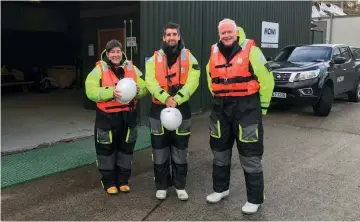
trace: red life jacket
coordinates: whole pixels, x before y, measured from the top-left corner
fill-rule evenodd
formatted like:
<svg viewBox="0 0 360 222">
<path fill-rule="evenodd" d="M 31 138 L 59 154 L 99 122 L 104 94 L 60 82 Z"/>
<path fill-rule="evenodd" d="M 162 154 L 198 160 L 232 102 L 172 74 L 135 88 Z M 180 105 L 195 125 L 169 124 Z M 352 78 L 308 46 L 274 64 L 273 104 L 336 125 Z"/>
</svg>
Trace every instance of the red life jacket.
<svg viewBox="0 0 360 222">
<path fill-rule="evenodd" d="M 189 69 L 189 50 L 183 48 L 180 53 L 175 63 L 169 68 L 167 64 L 166 57 L 163 52 L 155 51 L 154 55 L 155 61 L 155 77 L 162 89 L 169 93 L 169 88 L 172 86 L 182 87 L 186 82 L 188 77 Z M 156 99 L 157 98 L 152 97 L 152 102 L 158 104 L 162 104 L 161 102 Z"/>
<path fill-rule="evenodd" d="M 121 103 L 114 99 L 114 100 L 99 102 L 97 103 L 97 107 L 101 110 L 107 113 L 112 113 L 125 111 L 129 111 L 135 108 L 137 103 L 137 101 L 135 97 L 130 103 L 126 104 Z M 95 64 L 101 67 L 101 87 L 114 87 L 119 81 L 119 80 L 111 69 L 104 61 L 99 61 Z M 124 69 L 124 78 L 132 78 L 136 83 L 137 81 L 137 77 L 135 69 L 133 65 L 129 60 L 126 65 L 119 67 Z"/>
<path fill-rule="evenodd" d="M 247 39 L 242 50 L 237 53 L 228 64 L 226 59 L 221 53 L 218 48 L 216 44 L 212 45 L 211 50 L 211 54 L 209 66 L 209 70 L 212 80 L 211 87 L 215 97 L 232 96 L 247 96 L 258 92 L 260 87 L 258 82 L 253 74 L 249 72 L 249 68 L 250 62 L 249 58 L 251 47 L 255 45 L 255 41 Z"/>
</svg>

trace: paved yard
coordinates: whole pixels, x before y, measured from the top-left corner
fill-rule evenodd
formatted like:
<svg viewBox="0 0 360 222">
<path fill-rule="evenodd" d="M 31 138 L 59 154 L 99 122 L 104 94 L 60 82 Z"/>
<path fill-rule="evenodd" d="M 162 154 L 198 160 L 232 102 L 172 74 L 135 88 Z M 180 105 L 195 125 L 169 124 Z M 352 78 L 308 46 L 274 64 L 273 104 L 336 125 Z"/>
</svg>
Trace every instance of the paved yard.
<svg viewBox="0 0 360 222">
<path fill-rule="evenodd" d="M 265 150 L 264 161 L 266 201 L 257 215 L 245 216 L 241 214 L 241 208 L 246 200 L 244 180 L 236 149 L 234 149 L 230 198 L 215 205 L 208 205 L 205 200 L 206 195 L 212 191 L 211 175 L 212 157 L 208 142 L 207 114 L 195 117 L 193 127 L 189 160 L 189 172 L 187 189 L 191 198 L 186 202 L 177 201 L 174 190 L 170 191 L 170 197 L 164 201 L 158 201 L 155 196 L 150 150 L 136 152 L 134 162 L 134 172 L 131 182 L 133 188 L 131 193 L 109 196 L 104 193 L 99 182 L 99 175 L 95 165 L 93 165 L 62 173 L 26 184 L 19 185 L 2 190 L 2 220 L 162 220 L 311 220 L 355 220 L 360 218 L 358 207 L 360 203 L 360 104 L 336 102 L 332 113 L 326 118 L 313 116 L 311 109 L 297 109 L 282 111 L 272 111 L 265 119 Z"/>
</svg>

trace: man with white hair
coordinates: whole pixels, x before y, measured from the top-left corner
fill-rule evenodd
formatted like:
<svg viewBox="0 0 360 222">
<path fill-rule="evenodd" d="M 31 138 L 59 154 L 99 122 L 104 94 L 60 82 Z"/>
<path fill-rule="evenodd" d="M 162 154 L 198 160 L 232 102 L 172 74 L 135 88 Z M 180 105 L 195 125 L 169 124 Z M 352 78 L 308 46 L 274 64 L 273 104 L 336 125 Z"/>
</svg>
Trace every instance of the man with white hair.
<svg viewBox="0 0 360 222">
<path fill-rule="evenodd" d="M 272 72 L 263 54 L 259 48 L 255 46 L 255 41 L 247 38 L 242 28 L 238 27 L 234 21 L 230 19 L 224 19 L 219 24 L 218 28 L 220 41 L 212 45 L 210 58 L 206 68 L 208 76 L 208 86 L 210 91 L 214 98 L 214 103 L 210 117 L 210 145 L 214 156 L 213 163 L 213 188 L 214 192 L 207 196 L 206 200 L 210 203 L 216 203 L 225 197 L 229 195 L 230 176 L 232 149 L 235 139 L 237 146 L 241 164 L 245 178 L 247 194 L 247 201 L 242 208 L 242 212 L 248 214 L 256 213 L 258 209 L 264 200 L 264 182 L 262 165 L 263 145 L 263 134 L 262 115 L 266 115 L 270 102 L 274 86 L 274 81 Z"/>
</svg>

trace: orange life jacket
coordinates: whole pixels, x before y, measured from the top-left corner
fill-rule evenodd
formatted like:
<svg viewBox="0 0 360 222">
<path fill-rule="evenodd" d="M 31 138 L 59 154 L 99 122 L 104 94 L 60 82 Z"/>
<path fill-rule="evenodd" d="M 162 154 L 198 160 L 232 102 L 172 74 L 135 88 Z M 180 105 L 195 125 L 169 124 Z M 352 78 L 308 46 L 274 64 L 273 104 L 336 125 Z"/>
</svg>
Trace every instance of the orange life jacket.
<svg viewBox="0 0 360 222">
<path fill-rule="evenodd" d="M 242 50 L 237 53 L 228 64 L 226 58 L 222 55 L 217 46 L 217 44 L 212 45 L 210 61 L 209 66 L 209 70 L 212 80 L 211 87 L 215 97 L 234 96 L 245 96 L 253 94 L 259 91 L 259 83 L 256 78 L 253 74 L 249 72 L 249 68 L 250 62 L 249 58 L 251 47 L 255 45 L 255 41 L 247 39 Z"/>
<path fill-rule="evenodd" d="M 129 111 L 135 108 L 137 103 L 137 101 L 135 97 L 131 102 L 127 104 L 123 104 L 114 99 L 109 101 L 98 102 L 97 107 L 101 110 L 107 113 L 112 113 L 125 111 Z M 102 61 L 99 61 L 95 64 L 101 67 L 101 87 L 114 87 L 119 81 L 119 80 L 111 69 L 111 68 L 108 67 L 106 63 Z M 135 69 L 133 65 L 129 60 L 128 63 L 123 66 L 119 67 L 124 69 L 124 78 L 132 78 L 136 83 L 137 81 L 137 77 Z"/>
<path fill-rule="evenodd" d="M 166 57 L 163 52 L 155 51 L 154 55 L 155 61 L 155 77 L 161 87 L 164 91 L 169 92 L 169 88 L 175 86 L 181 88 L 186 82 L 188 77 L 189 67 L 190 62 L 189 61 L 189 50 L 183 48 L 180 53 L 175 63 L 169 68 L 167 64 Z M 161 102 L 156 99 L 157 98 L 152 97 L 152 102 L 158 104 L 162 104 Z"/>
</svg>

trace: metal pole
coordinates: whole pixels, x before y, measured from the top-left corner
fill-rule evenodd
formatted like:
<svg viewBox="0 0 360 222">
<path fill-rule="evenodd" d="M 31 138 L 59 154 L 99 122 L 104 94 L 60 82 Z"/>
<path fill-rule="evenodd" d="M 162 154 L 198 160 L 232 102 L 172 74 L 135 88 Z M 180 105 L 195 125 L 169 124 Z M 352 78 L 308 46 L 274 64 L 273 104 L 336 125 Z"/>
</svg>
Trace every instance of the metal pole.
<svg viewBox="0 0 360 222">
<path fill-rule="evenodd" d="M 125 54 L 126 56 L 126 47 L 127 49 L 126 44 L 127 44 L 126 39 L 127 39 L 126 34 L 126 25 L 127 21 L 126 20 L 122 21 L 124 22 L 124 30 L 125 36 L 124 43 L 125 41 L 125 46 L 123 46 Z"/>
<path fill-rule="evenodd" d="M 130 20 L 130 36 L 132 40 L 132 24 L 133 20 Z M 131 56 L 130 57 L 132 62 L 132 53 L 133 49 L 132 51 L 132 46 L 129 47 L 131 47 L 130 50 Z"/>
<path fill-rule="evenodd" d="M 330 23 L 329 38 L 329 44 L 332 44 L 332 33 L 333 29 L 332 31 L 333 27 L 333 16 L 331 13 L 330 18 Z"/>
</svg>

